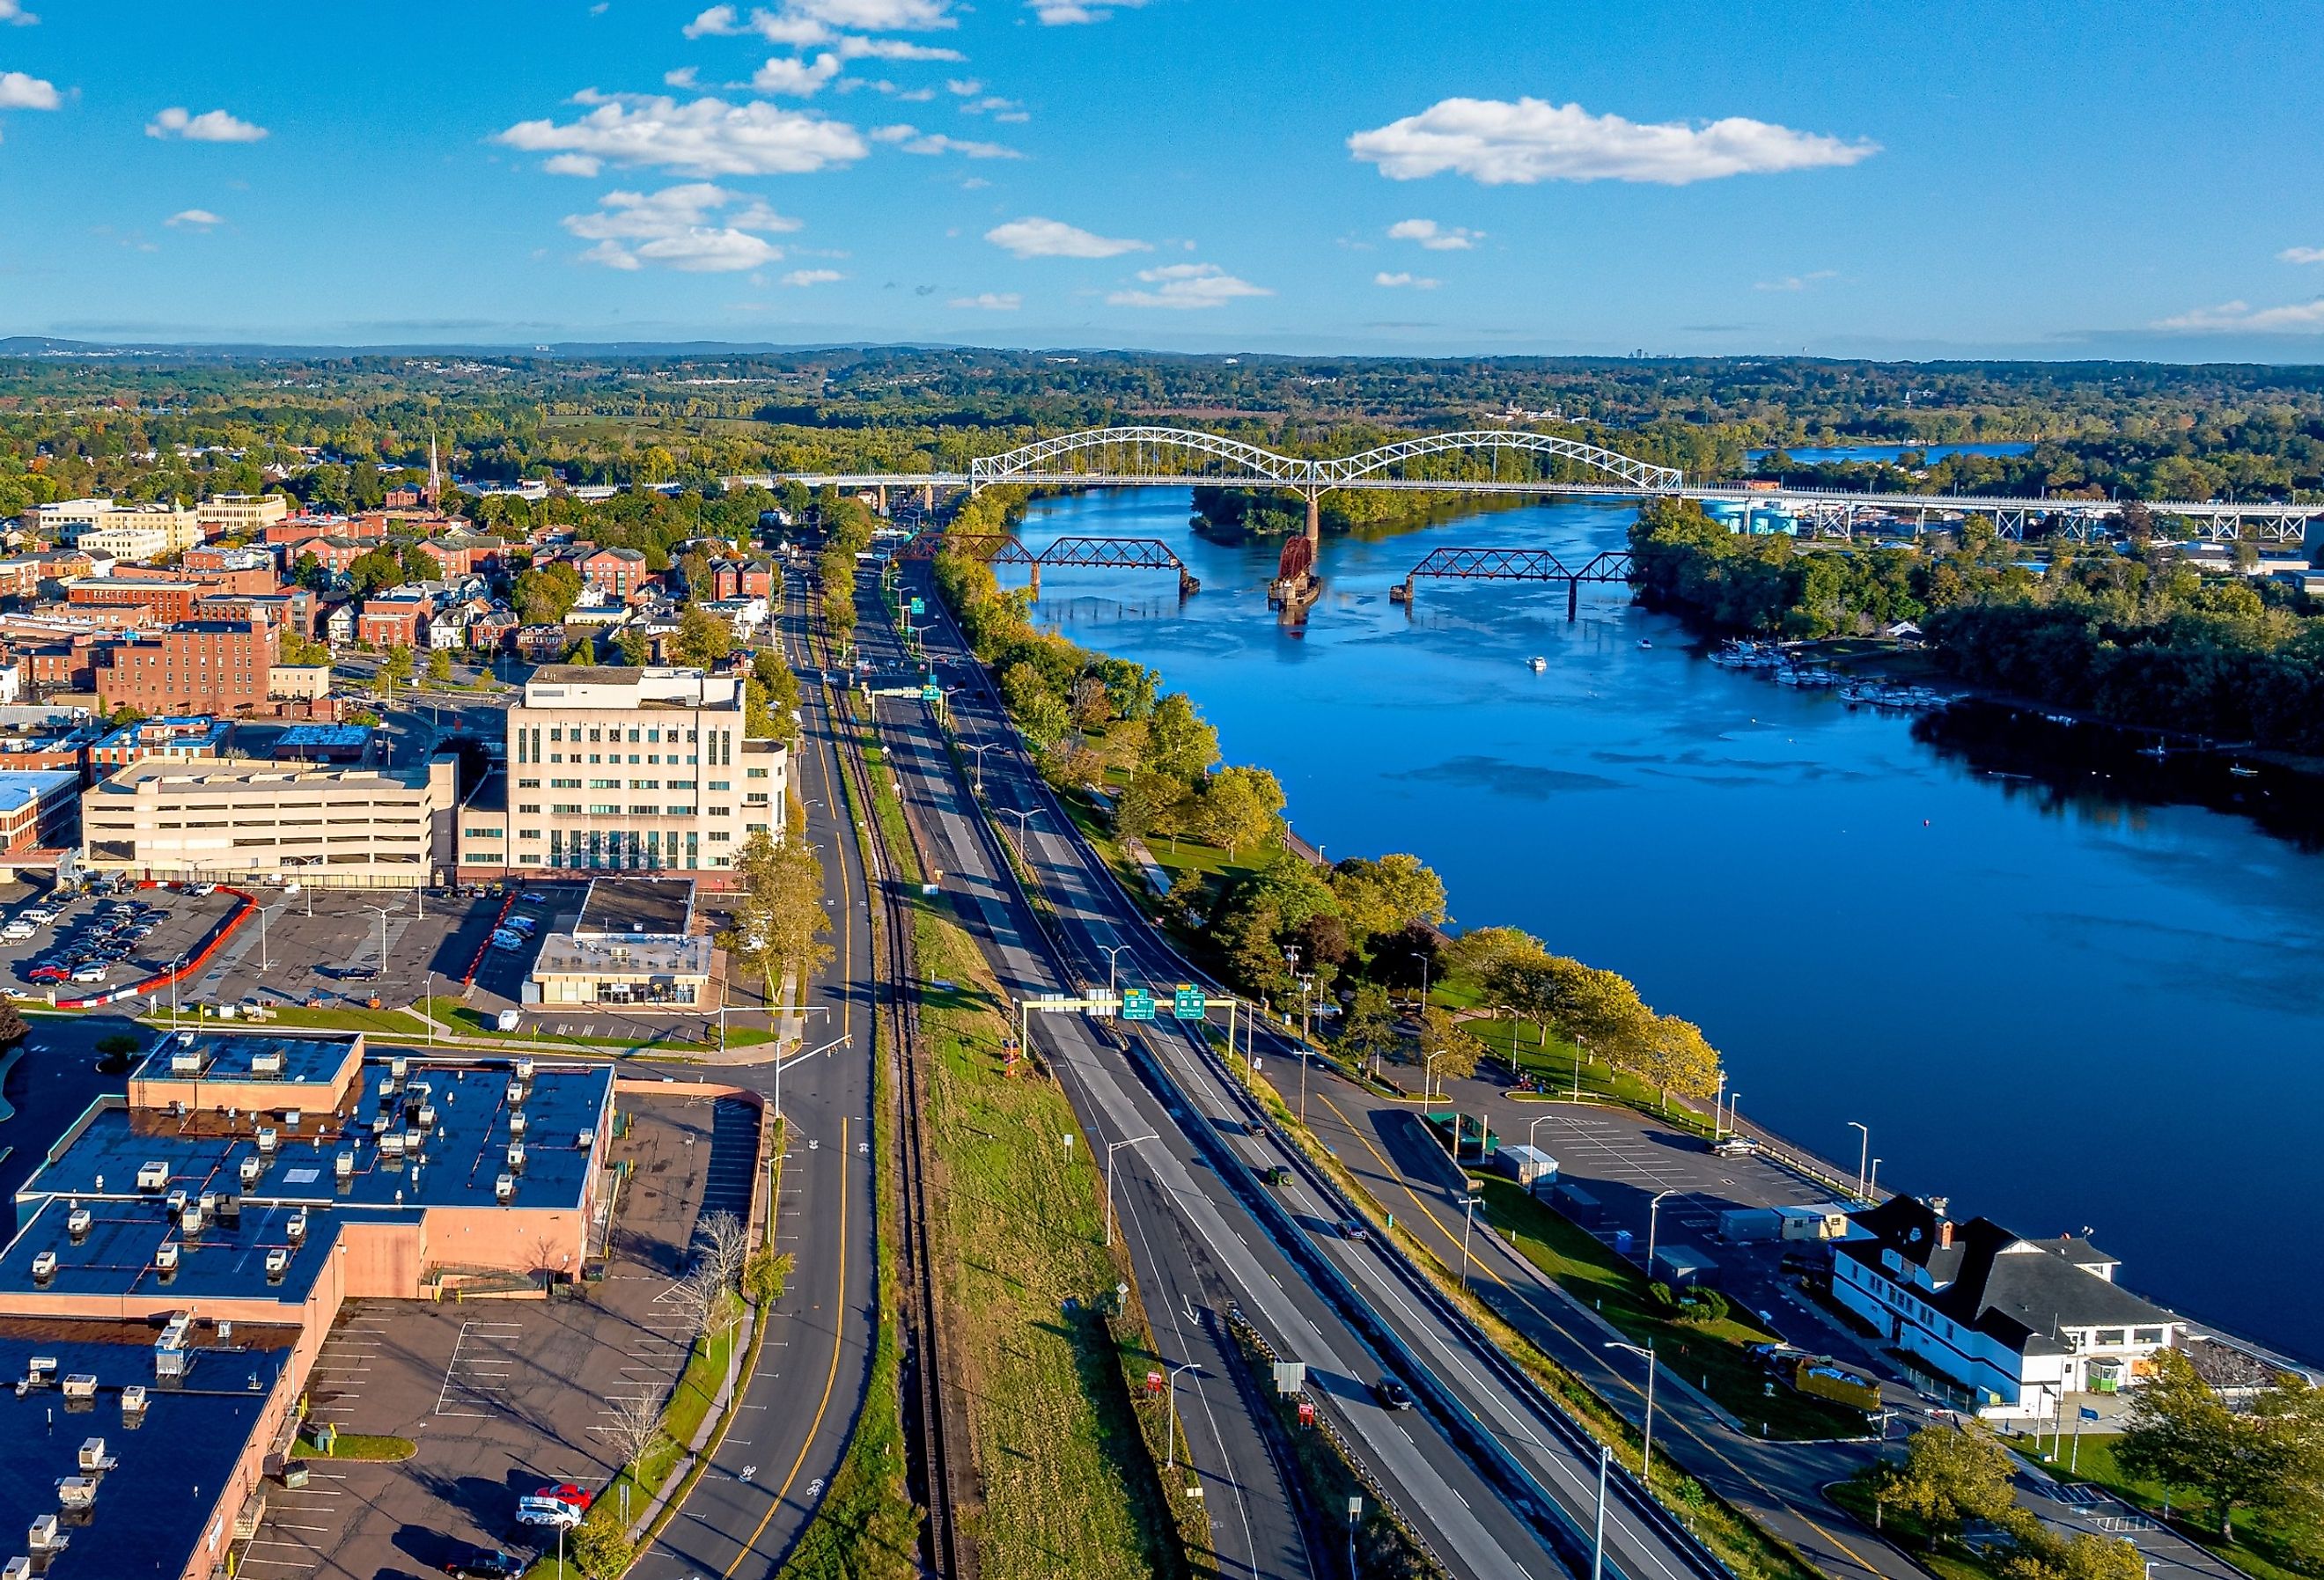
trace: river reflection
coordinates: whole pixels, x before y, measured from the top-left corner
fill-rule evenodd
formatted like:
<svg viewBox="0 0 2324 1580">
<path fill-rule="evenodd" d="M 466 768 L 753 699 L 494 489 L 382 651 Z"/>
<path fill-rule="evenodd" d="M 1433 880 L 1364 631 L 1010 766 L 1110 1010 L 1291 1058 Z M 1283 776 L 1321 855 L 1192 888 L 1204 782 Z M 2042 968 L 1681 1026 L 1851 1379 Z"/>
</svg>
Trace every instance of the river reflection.
<svg viewBox="0 0 2324 1580">
<path fill-rule="evenodd" d="M 1046 570 L 1039 615 L 1083 642 L 1157 667 L 1216 723 L 1231 761 L 1263 762 L 1282 778 L 1298 830 L 1333 855 L 1414 850 L 1444 874 L 1459 922 L 1520 924 L 1567 952 L 1631 975 L 1655 1006 L 1695 1019 L 1729 1056 L 1743 1113 L 1852 1163 L 1857 1120 L 1870 1125 L 1883 1179 L 2039 1235 L 2092 1226 L 2133 1285 L 2209 1319 L 2312 1354 L 2324 1270 L 2313 1258 L 2246 1254 L 2222 1227 L 2265 1222 L 2285 1245 L 2324 1233 L 2309 1119 L 2324 1095 L 2316 1019 L 2324 1007 L 2324 867 L 2313 786 L 2284 777 L 2235 778 L 2219 761 L 2156 763 L 2082 731 L 2063 743 L 1985 712 L 1920 724 L 1711 666 L 1675 624 L 1627 605 L 1620 588 L 1587 588 L 1570 624 L 1562 587 L 1425 581 L 1409 610 L 1388 593 L 1432 547 L 1526 543 L 1587 554 L 1622 544 L 1628 508 L 1572 502 L 1495 512 L 1413 534 L 1324 544 L 1325 594 L 1303 628 L 1282 626 L 1263 605 L 1276 545 L 1210 543 L 1188 530 L 1184 493 L 1125 491 L 1038 503 L 1024 530 L 1032 548 L 1067 532 L 1164 538 L 1204 587 L 1182 606 L 1165 577 Z"/>
</svg>

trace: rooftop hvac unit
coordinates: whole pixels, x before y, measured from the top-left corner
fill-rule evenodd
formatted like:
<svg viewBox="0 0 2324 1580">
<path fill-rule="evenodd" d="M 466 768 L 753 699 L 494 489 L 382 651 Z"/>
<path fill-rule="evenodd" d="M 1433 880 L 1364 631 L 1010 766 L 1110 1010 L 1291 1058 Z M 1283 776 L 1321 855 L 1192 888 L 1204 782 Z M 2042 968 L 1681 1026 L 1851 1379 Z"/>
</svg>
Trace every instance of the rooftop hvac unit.
<svg viewBox="0 0 2324 1580">
<path fill-rule="evenodd" d="M 217 1213 L 221 1226 L 231 1229 L 238 1227 L 242 1207 L 242 1198 L 239 1194 L 227 1191 L 217 1197 Z"/>
<path fill-rule="evenodd" d="M 395 1056 L 391 1058 L 389 1066 L 390 1077 L 393 1081 L 400 1083 L 406 1078 L 409 1069 L 409 1058 L 403 1056 Z"/>
<path fill-rule="evenodd" d="M 204 1228 L 205 1217 L 202 1208 L 198 1205 L 190 1205 L 180 1215 L 179 1226 L 182 1234 L 189 1237 L 198 1235 Z"/>
<path fill-rule="evenodd" d="M 417 1108 L 416 1120 L 418 1128 L 424 1131 L 435 1129 L 438 1116 L 438 1112 L 432 1104 L 423 1104 Z"/>
<path fill-rule="evenodd" d="M 510 1132 L 512 1138 L 521 1139 L 526 1132 L 527 1123 L 526 1116 L 521 1111 L 512 1113 L 510 1119 Z"/>
<path fill-rule="evenodd" d="M 263 1161 L 256 1153 L 244 1156 L 239 1166 L 239 1178 L 245 1187 L 253 1186 L 263 1173 L 265 1166 Z"/>
<path fill-rule="evenodd" d="M 290 1109 L 284 1112 L 282 1128 L 287 1132 L 296 1132 L 300 1128 L 303 1115 L 301 1110 Z"/>
<path fill-rule="evenodd" d="M 32 1387 L 44 1386 L 57 1371 L 59 1363 L 53 1356 L 35 1355 L 28 1360 L 26 1382 Z"/>
<path fill-rule="evenodd" d="M 306 1234 L 308 1224 L 307 1214 L 302 1210 L 293 1213 L 287 1222 L 286 1229 L 289 1239 L 294 1243 L 302 1242 Z"/>
<path fill-rule="evenodd" d="M 382 1134 L 380 1138 L 380 1144 L 383 1155 L 392 1160 L 400 1160 L 405 1150 L 406 1138 L 403 1132 L 392 1131 Z"/>
<path fill-rule="evenodd" d="M 265 1269 L 270 1282 L 280 1282 L 287 1271 L 290 1257 L 288 1250 L 280 1247 L 268 1250 L 265 1258 Z"/>
<path fill-rule="evenodd" d="M 576 1149 L 586 1151 L 593 1148 L 595 1137 L 595 1128 L 586 1128 L 579 1131 L 576 1135 Z"/>
<path fill-rule="evenodd" d="M 515 1062 L 515 1077 L 520 1082 L 529 1082 L 533 1078 L 534 1069 L 534 1061 L 530 1056 L 519 1058 Z"/>
<path fill-rule="evenodd" d="M 199 1050 L 188 1048 L 180 1048 L 172 1051 L 171 1058 L 171 1070 L 173 1075 L 198 1076 L 203 1068 L 204 1060 Z"/>
<path fill-rule="evenodd" d="M 339 1180 L 349 1180 L 354 1171 L 355 1157 L 351 1150 L 342 1150 L 336 1155 L 333 1165 L 335 1176 Z"/>
<path fill-rule="evenodd" d="M 54 1514 L 43 1513 L 31 1522 L 28 1537 L 28 1545 L 35 1556 L 62 1551 L 69 1544 L 69 1538 L 60 1528 L 58 1517 Z"/>
<path fill-rule="evenodd" d="M 494 1187 L 495 1199 L 499 1202 L 505 1205 L 513 1199 L 517 1181 L 512 1174 L 503 1173 L 496 1178 Z"/>
<path fill-rule="evenodd" d="M 521 1142 L 512 1142 L 507 1149 L 506 1159 L 509 1169 L 513 1173 L 521 1173 L 523 1169 L 525 1158 L 525 1149 Z"/>
<path fill-rule="evenodd" d="M 166 1381 L 181 1380 L 186 1373 L 189 1360 L 189 1352 L 181 1347 L 157 1345 L 154 1357 L 156 1379 Z"/>
<path fill-rule="evenodd" d="M 85 1238 L 92 1224 L 92 1215 L 88 1208 L 76 1206 L 69 1212 L 67 1222 L 69 1235 L 74 1243 L 78 1243 Z"/>
<path fill-rule="evenodd" d="M 11 1556 L 0 1568 L 0 1580 L 29 1580 L 32 1575 L 31 1559 L 23 1556 Z"/>
<path fill-rule="evenodd" d="M 84 1440 L 78 1451 L 78 1466 L 84 1474 L 101 1474 L 118 1467 L 118 1460 L 107 1455 L 106 1440 L 100 1437 L 93 1437 Z"/>
<path fill-rule="evenodd" d="M 42 1250 L 33 1259 L 32 1271 L 36 1283 L 44 1285 L 53 1278 L 58 1265 L 58 1258 L 54 1250 Z"/>
<path fill-rule="evenodd" d="M 146 1407 L 146 1390 L 143 1384 L 133 1384 L 124 1388 L 122 1398 L 122 1407 L 125 1417 L 141 1416 Z"/>
<path fill-rule="evenodd" d="M 253 1053 L 251 1060 L 251 1071 L 255 1076 L 278 1076 L 281 1075 L 284 1067 L 283 1054 L 278 1049 L 266 1049 Z"/>
<path fill-rule="evenodd" d="M 137 1187 L 143 1192 L 159 1192 L 166 1186 L 169 1177 L 169 1170 L 166 1163 L 159 1161 L 148 1161 L 140 1165 L 136 1178 Z"/>
<path fill-rule="evenodd" d="M 55 1483 L 60 1508 L 67 1511 L 86 1510 L 93 1504 L 97 1484 L 95 1479 L 79 1474 L 59 1478 Z"/>
<path fill-rule="evenodd" d="M 97 1387 L 97 1378 L 92 1373 L 75 1373 L 65 1376 L 61 1387 L 64 1397 L 69 1400 L 84 1400 L 93 1399 Z"/>
<path fill-rule="evenodd" d="M 272 1127 L 260 1127 L 257 1132 L 257 1143 L 260 1152 L 263 1154 L 271 1154 L 275 1150 L 279 1141 L 279 1132 Z"/>
<path fill-rule="evenodd" d="M 506 1102 L 512 1107 L 520 1105 L 524 1102 L 526 1090 L 525 1084 L 520 1080 L 512 1080 L 506 1089 Z"/>
<path fill-rule="evenodd" d="M 171 1190 L 167 1198 L 167 1209 L 172 1218 L 181 1215 L 188 1204 L 189 1195 L 183 1187 Z"/>
<path fill-rule="evenodd" d="M 203 1191 L 198 1198 L 198 1208 L 206 1218 L 217 1215 L 221 1199 L 219 1194 L 214 1191 Z"/>
<path fill-rule="evenodd" d="M 156 1249 L 154 1262 L 156 1269 L 165 1273 L 174 1271 L 179 1263 L 180 1249 L 175 1242 L 166 1242 Z"/>
</svg>

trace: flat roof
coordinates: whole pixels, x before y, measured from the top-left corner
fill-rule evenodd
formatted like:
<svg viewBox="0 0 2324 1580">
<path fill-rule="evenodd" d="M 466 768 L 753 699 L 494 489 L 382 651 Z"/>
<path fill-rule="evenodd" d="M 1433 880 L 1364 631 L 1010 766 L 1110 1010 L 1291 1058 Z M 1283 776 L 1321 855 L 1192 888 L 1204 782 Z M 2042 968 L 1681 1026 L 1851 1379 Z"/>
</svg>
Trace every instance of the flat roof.
<svg viewBox="0 0 2324 1580">
<path fill-rule="evenodd" d="M 544 940 L 530 974 L 537 980 L 546 977 L 579 976 L 604 979 L 659 975 L 708 977 L 711 968 L 714 942 L 707 938 L 622 939 L 579 938 L 565 934 L 549 934 Z"/>
<path fill-rule="evenodd" d="M 147 1298 L 157 1312 L 213 1299 L 276 1299 L 290 1308 L 282 1319 L 294 1324 L 338 1236 L 338 1219 L 326 1209 L 315 1209 L 301 1240 L 292 1241 L 287 1225 L 300 1207 L 281 1204 L 245 1204 L 232 1226 L 211 1215 L 193 1235 L 183 1234 L 163 1201 L 152 1198 L 70 1202 L 53 1197 L 44 1202 L 0 1255 L 0 1293 L 14 1296 L 97 1296 L 115 1298 Z M 279 1249 L 290 1253 L 282 1277 L 273 1280 L 266 1271 L 267 1252 Z M 58 1264 L 46 1282 L 34 1277 L 34 1261 L 43 1252 L 54 1252 Z M 75 1205 L 90 1214 L 92 1222 L 78 1240 L 72 1238 L 69 1222 Z M 156 1266 L 156 1252 L 172 1243 L 178 1247 L 177 1266 L 166 1274 Z"/>
<path fill-rule="evenodd" d="M 59 770 L 0 770 L 0 813 L 12 812 L 47 795 L 78 783 L 79 775 L 72 772 Z"/>
<path fill-rule="evenodd" d="M 283 730 L 272 744 L 275 751 L 300 748 L 361 748 L 368 744 L 373 734 L 371 726 L 335 724 L 299 724 Z"/>
<path fill-rule="evenodd" d="M 695 886 L 693 880 L 682 878 L 598 877 L 592 881 L 572 935 L 578 939 L 683 939 L 689 934 Z"/>
<path fill-rule="evenodd" d="M 381 1090 L 391 1071 L 385 1058 L 366 1059 L 355 1117 L 345 1132 L 320 1127 L 329 1115 L 317 1115 L 297 1133 L 284 1132 L 269 1158 L 250 1136 L 220 1136 L 204 1125 L 118 1106 L 98 1107 L 55 1158 L 26 1182 L 16 1197 L 22 1210 L 51 1196 L 124 1200 L 175 1190 L 240 1193 L 248 1210 L 276 1202 L 354 1208 L 492 1207 L 512 1137 L 507 1091 L 514 1072 L 507 1059 L 470 1065 L 429 1062 L 410 1058 L 404 1096 L 424 1083 L 436 1127 L 421 1134 L 410 1108 L 383 1104 Z M 538 1067 L 524 1104 L 526 1160 L 512 1206 L 577 1208 L 585 1194 L 591 1153 L 577 1145 L 577 1134 L 600 1126 L 613 1077 L 610 1065 Z M 140 1192 L 136 1174 L 148 1161 L 163 1164 L 168 1178 L 159 1193 Z M 249 1187 L 241 1183 L 242 1160 L 259 1157 L 263 1169 Z M 407 1140 L 401 1158 L 385 1151 L 381 1141 L 392 1132 Z M 343 1183 L 336 1178 L 336 1158 L 343 1152 L 353 1158 L 352 1173 Z"/>
<path fill-rule="evenodd" d="M 56 1362 L 56 1377 L 88 1374 L 97 1379 L 98 1397 L 88 1403 L 64 1400 L 53 1383 L 35 1391 L 0 1386 L 0 1434 L 13 1447 L 0 1457 L 0 1529 L 8 1530 L 8 1550 L 23 1551 L 24 1535 L 34 1518 L 60 1512 L 57 1481 L 78 1474 L 79 1446 L 89 1437 L 100 1437 L 113 1460 L 88 1514 L 60 1520 L 70 1544 L 46 1570 L 51 1580 L 182 1573 L 204 1542 L 237 1459 L 264 1413 L 296 1330 L 236 1327 L 231 1345 L 218 1345 L 206 1325 L 198 1326 L 192 1363 L 181 1383 L 158 1384 L 153 1374 L 153 1333 L 140 1323 L 10 1321 L 0 1325 L 0 1381 L 22 1380 L 35 1355 Z M 134 1425 L 121 1409 L 121 1389 L 131 1383 L 147 1388 L 147 1405 Z"/>
<path fill-rule="evenodd" d="M 140 1081 L 191 1080 L 279 1085 L 287 1088 L 307 1084 L 330 1085 L 358 1049 L 358 1039 L 181 1030 L 165 1034 L 141 1063 L 133 1078 Z M 172 1067 L 180 1055 L 197 1054 L 202 1062 L 198 1070 L 180 1071 Z M 280 1059 L 280 1072 L 260 1073 L 254 1066 L 261 1054 Z"/>
</svg>

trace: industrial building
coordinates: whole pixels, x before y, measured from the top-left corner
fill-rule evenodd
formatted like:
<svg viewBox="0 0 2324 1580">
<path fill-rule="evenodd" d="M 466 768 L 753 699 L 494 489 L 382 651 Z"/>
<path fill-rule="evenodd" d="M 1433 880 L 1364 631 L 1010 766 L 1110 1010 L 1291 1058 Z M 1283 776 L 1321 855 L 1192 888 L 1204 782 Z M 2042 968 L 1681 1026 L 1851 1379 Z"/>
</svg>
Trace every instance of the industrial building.
<svg viewBox="0 0 2324 1580">
<path fill-rule="evenodd" d="M 572 932 L 549 934 L 538 954 L 524 993 L 527 1003 L 691 1009 L 709 1008 L 715 956 L 713 940 L 694 931 L 693 883 L 689 879 L 604 878 L 593 880 Z"/>
<path fill-rule="evenodd" d="M 153 1574 L 208 1580 L 256 1523 L 267 1460 L 288 1450 L 310 1369 L 345 1299 L 438 1296 L 477 1279 L 577 1274 L 607 1199 L 613 1086 L 611 1067 L 366 1058 L 363 1039 L 183 1032 L 166 1034 L 133 1073 L 127 1095 L 102 1097 L 69 1128 L 15 1198 L 20 1228 L 0 1254 L 0 1427 L 16 1446 L 0 1462 L 0 1566 L 14 1554 L 54 1580 Z"/>
</svg>

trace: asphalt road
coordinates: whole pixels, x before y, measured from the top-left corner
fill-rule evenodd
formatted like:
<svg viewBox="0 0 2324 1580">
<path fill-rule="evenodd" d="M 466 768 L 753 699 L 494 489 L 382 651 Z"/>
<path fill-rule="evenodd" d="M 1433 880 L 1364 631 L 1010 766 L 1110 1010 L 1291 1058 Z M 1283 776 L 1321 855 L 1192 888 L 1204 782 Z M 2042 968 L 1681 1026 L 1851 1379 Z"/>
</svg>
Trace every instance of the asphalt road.
<svg viewBox="0 0 2324 1580">
<path fill-rule="evenodd" d="M 1077 1017 L 1043 1016 L 1036 1027 L 1097 1141 L 1155 1129 L 1167 1140 L 1139 1150 L 1166 1195 L 1165 1238 L 1199 1241 L 1185 1260 L 1220 1265 L 1231 1289 L 1285 1354 L 1309 1362 L 1370 1467 L 1397 1492 L 1399 1507 L 1456 1569 L 1480 1574 L 1555 1573 L 1563 1566 L 1543 1511 L 1554 1503 L 1568 1538 L 1589 1529 L 1598 1470 L 1528 1390 L 1513 1388 L 1493 1372 L 1499 1362 L 1438 1307 L 1434 1293 L 1376 1245 L 1312 1232 L 1343 1215 L 1298 1153 L 1271 1135 L 1225 1140 L 1256 1112 L 1232 1089 L 1206 1049 L 1175 1033 L 1142 1033 L 1159 1067 L 1157 1101 Z M 1000 743 L 982 770 L 992 801 L 1037 812 L 1026 857 L 1064 923 L 1085 975 L 1108 946 L 1125 947 L 1124 979 L 1165 984 L 1191 979 L 1065 825 L 981 686 L 967 687 L 951 699 L 964 741 Z M 1608 1512 L 1608 1566 L 1637 1580 L 1700 1574 L 1702 1561 L 1658 1511 L 1635 1502 L 1618 1476 Z M 898 726 L 914 747 L 898 753 L 936 819 L 965 828 L 958 776 L 937 753 L 925 712 L 911 706 Z M 1286 1163 L 1296 1174 L 1274 1206 L 1250 1206 L 1247 1182 L 1221 1189 L 1220 1160 L 1229 1170 Z M 1407 1414 L 1379 1410 L 1367 1391 L 1386 1361 L 1434 1408 Z M 1001 977 L 1013 991 L 1055 989 L 1054 975 L 1010 948 L 1003 937 Z M 939 658 L 965 668 L 965 651 L 947 624 L 932 634 Z M 962 899 L 990 912 L 1000 897 L 970 887 Z M 1468 1450 L 1482 1443 L 1495 1465 L 1472 1464 Z"/>
<path fill-rule="evenodd" d="M 866 1392 L 876 1310 L 871 1069 L 872 1016 L 868 892 L 853 830 L 838 817 L 838 738 L 818 693 L 803 701 L 807 739 L 791 769 L 809 812 L 808 836 L 824 859 L 835 956 L 801 1001 L 823 1012 L 807 1016 L 807 1052 L 844 1035 L 850 1046 L 786 1061 L 779 1089 L 788 1129 L 777 1221 L 778 1247 L 796 1258 L 787 1293 L 776 1306 L 758 1371 L 743 1381 L 734 1425 L 679 1515 L 630 1573 L 640 1580 L 759 1580 L 776 1572 L 813 1515 L 843 1458 Z M 795 662 L 804 638 L 805 605 L 796 587 L 787 601 L 778 637 Z M 776 1066 L 769 1063 L 724 1067 L 726 1076 L 770 1094 L 776 1089 Z"/>
</svg>

